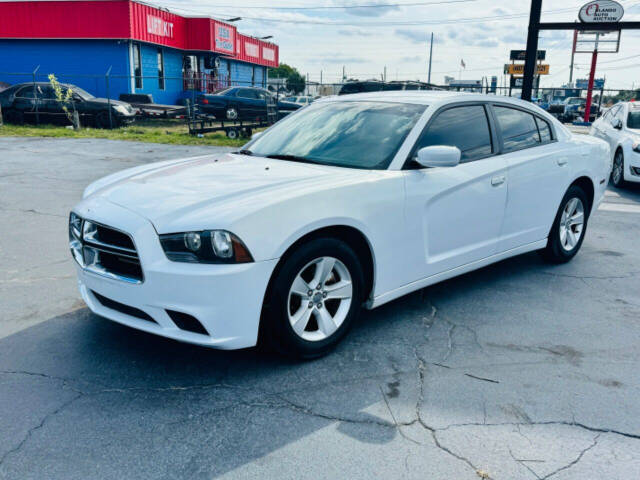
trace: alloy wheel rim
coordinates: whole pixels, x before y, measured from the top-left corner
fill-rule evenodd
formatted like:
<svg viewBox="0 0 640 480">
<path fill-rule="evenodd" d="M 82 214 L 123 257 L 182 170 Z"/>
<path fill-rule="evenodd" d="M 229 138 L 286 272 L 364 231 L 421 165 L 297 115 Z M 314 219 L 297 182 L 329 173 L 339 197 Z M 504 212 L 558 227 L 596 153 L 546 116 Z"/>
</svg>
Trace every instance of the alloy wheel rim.
<svg viewBox="0 0 640 480">
<path fill-rule="evenodd" d="M 614 161 L 613 174 L 613 181 L 614 185 L 619 183 L 622 176 L 622 159 L 620 154 L 618 153 L 615 157 Z"/>
<path fill-rule="evenodd" d="M 235 109 L 232 108 L 227 110 L 227 118 L 231 119 L 235 119 L 237 117 L 237 113 Z"/>
<path fill-rule="evenodd" d="M 560 242 L 564 251 L 570 251 L 574 249 L 582 236 L 584 225 L 584 204 L 579 198 L 575 197 L 569 200 L 564 207 L 560 222 Z"/>
<path fill-rule="evenodd" d="M 339 259 L 332 257 L 319 257 L 310 262 L 301 269 L 295 277 L 292 283 L 287 300 L 287 311 L 290 324 L 294 332 L 301 338 L 307 341 L 322 341 L 333 335 L 345 321 L 353 300 L 353 289 L 352 278 L 348 269 Z"/>
</svg>

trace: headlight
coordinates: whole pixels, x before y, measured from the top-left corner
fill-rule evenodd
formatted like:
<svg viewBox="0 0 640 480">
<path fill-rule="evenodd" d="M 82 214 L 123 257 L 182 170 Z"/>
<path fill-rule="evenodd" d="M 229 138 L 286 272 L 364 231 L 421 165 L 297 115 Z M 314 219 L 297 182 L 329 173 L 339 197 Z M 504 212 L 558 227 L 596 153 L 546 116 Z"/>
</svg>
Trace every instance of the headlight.
<svg viewBox="0 0 640 480">
<path fill-rule="evenodd" d="M 82 237 L 82 220 L 79 216 L 72 212 L 71 211 L 69 218 L 69 245 L 73 257 L 79 265 L 83 266 L 83 261 L 81 237 Z"/>
<path fill-rule="evenodd" d="M 254 261 L 251 255 L 241 240 L 231 233 L 223 230 L 213 230 L 160 235 L 160 241 L 168 259 L 176 262 L 203 263 L 217 264 L 222 263 L 245 263 Z"/>
<path fill-rule="evenodd" d="M 128 114 L 128 111 L 126 107 L 122 105 L 114 105 L 114 109 L 118 112 L 125 115 Z"/>
</svg>

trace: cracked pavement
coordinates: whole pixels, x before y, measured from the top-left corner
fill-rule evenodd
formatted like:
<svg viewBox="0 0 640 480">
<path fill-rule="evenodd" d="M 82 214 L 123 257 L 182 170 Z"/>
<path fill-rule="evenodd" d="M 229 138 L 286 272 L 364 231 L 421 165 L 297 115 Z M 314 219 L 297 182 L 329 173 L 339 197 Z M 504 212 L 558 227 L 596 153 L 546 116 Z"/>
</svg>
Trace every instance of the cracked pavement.
<svg viewBox="0 0 640 480">
<path fill-rule="evenodd" d="M 591 219 L 582 251 L 569 265 L 548 266 L 535 253 L 514 258 L 423 290 L 364 314 L 345 341 L 330 355 L 317 361 L 297 363 L 253 350 L 226 352 L 205 349 L 147 335 L 96 317 L 80 301 L 66 238 L 66 216 L 88 182 L 113 171 L 150 161 L 209 153 L 214 149 L 92 140 L 0 138 L 0 303 L 0 479 L 176 479 L 245 478 L 328 479 L 338 478 L 469 479 L 628 479 L 640 477 L 640 298 L 640 188 L 609 191 L 602 209 Z"/>
</svg>

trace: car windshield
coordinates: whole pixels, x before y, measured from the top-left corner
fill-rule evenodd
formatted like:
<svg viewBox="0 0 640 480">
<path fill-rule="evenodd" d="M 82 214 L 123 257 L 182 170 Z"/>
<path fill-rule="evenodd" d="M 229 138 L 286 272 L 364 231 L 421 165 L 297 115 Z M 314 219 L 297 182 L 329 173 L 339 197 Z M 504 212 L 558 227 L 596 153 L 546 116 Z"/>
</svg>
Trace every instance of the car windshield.
<svg viewBox="0 0 640 480">
<path fill-rule="evenodd" d="M 255 155 L 277 157 L 298 161 L 355 168 L 372 169 L 386 169 L 408 134 L 427 107 L 423 105 L 366 101 L 347 101 L 343 102 L 315 103 L 280 121 L 261 136 L 246 146 L 244 151 Z"/>
<path fill-rule="evenodd" d="M 95 98 L 93 95 L 80 88 L 76 86 L 70 86 L 72 92 L 78 94 L 82 99 L 87 100 L 94 98 Z"/>
<path fill-rule="evenodd" d="M 640 129 L 640 108 L 632 110 L 631 110 L 628 115 L 627 123 L 627 127 L 631 129 Z"/>
</svg>

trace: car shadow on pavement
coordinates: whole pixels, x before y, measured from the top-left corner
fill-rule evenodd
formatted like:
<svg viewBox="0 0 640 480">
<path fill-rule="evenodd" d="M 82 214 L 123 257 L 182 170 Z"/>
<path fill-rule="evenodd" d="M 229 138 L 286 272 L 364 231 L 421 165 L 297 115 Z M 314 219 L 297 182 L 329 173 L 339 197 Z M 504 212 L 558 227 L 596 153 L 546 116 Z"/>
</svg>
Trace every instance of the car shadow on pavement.
<svg viewBox="0 0 640 480">
<path fill-rule="evenodd" d="M 425 399 L 424 375 L 462 365 L 501 362 L 504 352 L 487 348 L 487 340 L 478 337 L 477 329 L 500 309 L 501 303 L 514 297 L 514 292 L 535 295 L 550 294 L 549 283 L 555 280 L 536 253 L 511 259 L 423 290 L 365 313 L 342 344 L 325 358 L 301 363 L 254 349 L 226 352 L 184 344 L 141 332 L 99 318 L 84 308 L 52 319 L 0 340 L 0 378 L 6 387 L 0 393 L 0 431 L 9 432 L 0 439 L 0 472 L 11 478 L 36 478 L 51 470 L 66 478 L 211 478 L 239 468 L 291 444 L 312 442 L 311 435 L 334 427 L 344 436 L 365 444 L 386 444 L 407 436 L 400 427 L 413 425 Z M 446 414 L 464 419 L 487 417 L 486 407 L 481 403 L 454 404 Z M 499 380 L 480 378 L 480 389 L 495 389 Z M 545 355 L 555 362 L 558 354 L 535 351 L 526 354 Z M 546 341 L 531 337 L 530 343 Z"/>
</svg>

